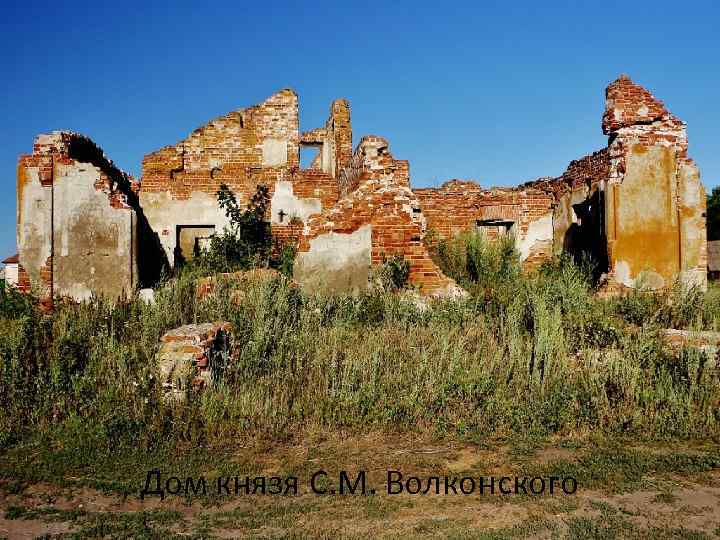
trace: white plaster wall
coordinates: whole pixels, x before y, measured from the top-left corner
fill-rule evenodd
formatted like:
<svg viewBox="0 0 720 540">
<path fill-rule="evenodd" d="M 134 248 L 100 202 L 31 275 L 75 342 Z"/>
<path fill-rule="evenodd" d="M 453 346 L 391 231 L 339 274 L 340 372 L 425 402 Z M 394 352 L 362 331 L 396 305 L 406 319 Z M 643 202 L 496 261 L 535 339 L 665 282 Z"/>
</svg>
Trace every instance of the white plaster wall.
<svg viewBox="0 0 720 540">
<path fill-rule="evenodd" d="M 310 241 L 310 251 L 297 254 L 294 269 L 294 277 L 306 291 L 313 292 L 321 290 L 340 292 L 357 292 L 367 287 L 371 266 L 371 240 L 372 226 L 368 224 L 349 234 L 331 232 L 318 236 Z"/>
<path fill-rule="evenodd" d="M 269 138 L 263 139 L 262 148 L 262 162 L 263 166 L 278 166 L 287 164 L 288 152 L 288 141 L 283 139 Z"/>
<path fill-rule="evenodd" d="M 18 264 L 11 263 L 4 266 L 4 278 L 7 285 L 13 286 L 17 285 L 18 281 Z"/>
<path fill-rule="evenodd" d="M 325 141 L 321 149 L 321 153 L 322 169 L 325 173 L 332 175 L 331 176 L 335 177 L 335 166 L 333 157 L 334 149 L 334 145 L 331 137 L 327 136 Z"/>
<path fill-rule="evenodd" d="M 105 295 L 113 300 L 123 293 L 129 294 L 134 287 L 137 274 L 134 247 L 135 214 L 133 210 L 113 208 L 110 203 L 108 193 L 95 188 L 94 183 L 101 178 L 101 170 L 88 163 L 75 163 L 71 165 L 56 166 L 54 175 L 53 196 L 54 201 L 53 220 L 53 269 L 54 295 L 68 296 L 80 301 L 89 299 L 93 293 Z"/>
<path fill-rule="evenodd" d="M 214 226 L 216 233 L 220 233 L 230 224 L 223 210 L 219 208 L 216 197 L 205 192 L 192 192 L 187 200 L 173 199 L 169 192 L 143 193 L 141 190 L 140 203 L 151 228 L 158 236 L 170 264 L 174 266 L 174 252 L 176 245 L 176 225 Z"/>
<path fill-rule="evenodd" d="M 271 223 L 281 223 L 279 214 L 281 210 L 285 213 L 282 223 L 287 224 L 293 216 L 300 217 L 304 223 L 312 215 L 321 213 L 322 209 L 320 198 L 299 198 L 294 195 L 292 182 L 287 181 L 278 181 L 275 185 L 275 189 L 271 201 Z"/>
<path fill-rule="evenodd" d="M 647 146 L 640 144 L 626 144 L 628 148 L 625 159 L 625 171 L 622 182 L 613 187 L 613 229 L 611 237 L 614 241 L 611 247 L 611 272 L 616 282 L 630 288 L 660 289 L 670 284 L 680 271 L 679 261 L 681 252 L 678 219 L 677 166 L 676 149 L 659 145 Z"/>
<path fill-rule="evenodd" d="M 681 239 L 680 253 L 681 257 L 680 279 L 688 285 L 695 285 L 705 289 L 707 285 L 707 265 L 703 264 L 703 253 L 707 254 L 707 236 L 705 219 L 703 215 L 705 211 L 705 191 L 700 181 L 699 172 L 696 166 L 684 163 L 679 167 L 678 182 L 679 216 L 679 223 Z"/>
<path fill-rule="evenodd" d="M 34 167 L 19 170 L 18 187 L 18 211 L 17 239 L 19 262 L 28 273 L 32 286 L 38 286 L 40 278 L 40 270 L 52 253 L 52 187 L 43 187 L 40 182 L 38 168 Z"/>
<path fill-rule="evenodd" d="M 528 229 L 525 235 L 516 239 L 516 245 L 522 262 L 529 257 L 532 251 L 533 246 L 537 243 L 542 242 L 553 242 L 553 214 L 551 212 L 532 222 L 528 225 Z"/>
</svg>

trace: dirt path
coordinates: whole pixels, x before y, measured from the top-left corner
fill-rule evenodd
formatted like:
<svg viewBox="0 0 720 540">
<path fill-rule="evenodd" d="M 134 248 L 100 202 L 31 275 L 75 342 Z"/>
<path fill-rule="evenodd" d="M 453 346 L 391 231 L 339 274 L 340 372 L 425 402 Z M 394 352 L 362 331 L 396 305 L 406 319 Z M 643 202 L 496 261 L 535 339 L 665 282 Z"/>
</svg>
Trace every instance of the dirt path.
<svg viewBox="0 0 720 540">
<path fill-rule="evenodd" d="M 362 438 L 354 440 L 334 440 L 312 448 L 297 445 L 257 454 L 257 471 L 290 470 L 301 479 L 308 476 L 305 471 L 360 467 L 367 472 L 368 484 L 377 488 L 375 495 L 319 495 L 310 493 L 300 481 L 301 492 L 298 496 L 246 495 L 222 499 L 189 501 L 180 497 L 124 498 L 90 489 L 38 483 L 19 488 L 11 482 L 0 483 L 0 538 L 64 537 L 85 538 L 279 538 L 473 538 L 490 539 L 523 538 L 720 538 L 720 469 L 692 459 L 712 454 L 714 447 L 693 448 L 657 447 L 627 451 L 613 464 L 596 467 L 608 454 L 586 448 L 569 449 L 555 445 L 538 448 L 504 447 L 494 451 L 470 445 L 418 445 L 408 441 L 387 441 Z M 548 474 L 564 470 L 579 477 L 575 494 L 562 493 L 534 495 L 489 493 L 453 494 L 412 494 L 388 495 L 383 481 L 387 470 L 403 470 L 406 478 L 414 475 L 426 479 L 436 474 L 464 476 L 511 476 L 533 470 Z"/>
</svg>

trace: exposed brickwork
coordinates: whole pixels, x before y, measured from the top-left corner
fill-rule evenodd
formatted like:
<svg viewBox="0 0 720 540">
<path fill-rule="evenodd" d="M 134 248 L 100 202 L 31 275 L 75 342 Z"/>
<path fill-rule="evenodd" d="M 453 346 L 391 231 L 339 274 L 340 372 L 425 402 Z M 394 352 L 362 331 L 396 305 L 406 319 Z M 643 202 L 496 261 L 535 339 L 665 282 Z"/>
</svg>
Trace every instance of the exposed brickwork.
<svg viewBox="0 0 720 540">
<path fill-rule="evenodd" d="M 334 159 L 336 166 L 333 176 L 337 176 L 338 172 L 348 167 L 352 158 L 353 151 L 352 140 L 352 131 L 350 115 L 350 106 L 347 100 L 342 99 L 334 101 L 331 108 L 331 116 L 328 121 L 326 129 L 332 132 L 334 151 Z"/>
<path fill-rule="evenodd" d="M 297 247 L 299 240 L 303 233 L 304 224 L 297 224 L 291 223 L 286 225 L 282 224 L 272 224 L 272 235 L 276 246 L 280 247 L 287 246 Z"/>
<path fill-rule="evenodd" d="M 512 233 L 518 241 L 527 237 L 531 223 L 547 216 L 552 210 L 554 200 L 551 194 L 530 186 L 519 189 L 502 188 L 483 189 L 473 181 L 450 180 L 438 188 L 426 188 L 413 190 L 419 201 L 428 230 L 441 239 L 447 239 L 463 231 L 472 230 L 481 230 L 491 238 L 496 238 L 499 234 Z M 523 261 L 526 267 L 532 267 L 552 254 L 552 242 L 550 238 L 534 240 L 523 255 Z M 495 222 L 503 223 L 497 226 L 484 224 Z"/>
<path fill-rule="evenodd" d="M 546 214 L 552 207 L 553 198 L 540 189 L 529 188 L 519 190 L 507 188 L 482 189 L 479 185 L 471 181 L 452 180 L 445 183 L 439 188 L 422 188 L 413 190 L 418 199 L 429 230 L 435 231 L 440 238 L 449 238 L 465 230 L 475 229 L 478 220 L 506 220 L 518 223 L 521 233 L 525 233 L 530 222 Z"/>
<path fill-rule="evenodd" d="M 350 160 L 340 179 L 340 196 L 346 196 L 356 189 L 363 182 L 369 179 L 377 179 L 392 176 L 395 184 L 410 187 L 409 162 L 405 160 L 395 160 L 390 153 L 388 141 L 382 137 L 374 135 L 367 135 L 362 138 L 354 154 Z"/>
<path fill-rule="evenodd" d="M 175 257 L 177 228 L 183 226 L 211 226 L 219 233 L 227 224 L 227 219 L 217 204 L 216 195 L 221 185 L 227 185 L 242 206 L 247 203 L 260 185 L 267 187 L 272 202 L 267 217 L 279 243 L 296 242 L 296 227 L 287 227 L 287 221 L 294 217 L 302 222 L 311 214 L 334 205 L 340 197 L 336 174 L 350 162 L 352 138 L 349 103 L 345 100 L 333 101 L 326 126 L 299 133 L 298 97 L 294 91 L 285 89 L 275 94 L 259 105 L 234 111 L 197 129 L 185 140 L 152 153 L 144 158 L 140 198 L 152 229 L 158 232 L 162 245 L 171 264 Z M 305 145 L 319 148 L 318 156 L 308 169 L 300 169 L 299 148 Z M 190 213 L 183 211 L 185 207 L 195 209 Z"/>
<path fill-rule="evenodd" d="M 327 208 L 336 203 L 339 199 L 339 189 L 337 181 L 328 174 L 323 171 L 315 169 L 304 169 L 300 170 L 292 170 L 290 176 L 293 186 L 294 195 L 300 198 L 315 198 L 319 199 L 323 208 Z"/>
<path fill-rule="evenodd" d="M 571 191 L 583 188 L 594 189 L 602 182 L 608 180 L 610 171 L 610 158 L 608 149 L 604 148 L 582 158 L 570 162 L 567 169 L 560 177 L 539 179 L 525 184 L 524 187 L 532 187 L 550 194 L 556 199 Z"/>
<path fill-rule="evenodd" d="M 115 217 L 87 207 L 74 212 L 73 189 L 89 178 L 94 196 L 83 195 L 87 202 L 104 193 L 110 209 L 137 213 L 138 224 L 113 222 L 114 230 L 139 230 L 170 265 L 189 246 L 178 241 L 181 231 L 221 231 L 228 222 L 215 197 L 222 184 L 229 186 L 242 206 L 262 184 L 267 187 L 272 200 L 267 216 L 277 248 L 295 244 L 304 261 L 294 269 L 305 277 L 325 271 L 323 278 L 349 270 L 352 279 L 335 279 L 335 285 L 354 291 L 364 283 L 370 268 L 399 253 L 410 262 L 410 281 L 426 292 L 449 290 L 455 286 L 431 261 L 424 245 L 430 229 L 440 238 L 449 238 L 462 231 L 479 228 L 492 238 L 511 233 L 525 266 L 530 267 L 563 250 L 577 256 L 590 253 L 599 263 L 611 287 L 635 286 L 641 272 L 649 274 L 655 286 L 667 286 L 675 274 L 704 287 L 707 255 L 704 227 L 705 197 L 697 168 L 687 155 L 688 145 L 685 124 L 671 114 L 660 100 L 624 75 L 608 86 L 602 128 L 609 137 L 609 146 L 572 162 L 560 177 L 543 177 L 515 188 L 482 188 L 472 181 L 452 180 L 437 188 L 410 189 L 409 162 L 393 158 L 386 139 L 373 135 L 363 137 L 353 153 L 350 104 L 342 98 L 332 102 L 326 124 L 300 133 L 297 95 L 289 88 L 276 93 L 258 105 L 233 111 L 198 128 L 184 140 L 151 153 L 144 157 L 141 183 L 118 170 L 93 142 L 79 134 L 60 132 L 37 137 L 32 154 L 21 156 L 18 168 L 18 222 L 20 288 L 28 291 L 35 282 L 51 297 L 57 284 L 68 281 L 66 273 L 78 273 L 78 264 L 58 270 L 57 239 L 65 262 L 82 231 L 94 231 L 92 241 L 110 255 L 112 241 L 125 242 L 129 260 L 136 260 L 135 238 L 112 239 L 94 232 L 104 224 L 97 217 L 80 227 L 73 225 L 76 215 L 91 214 Z M 318 154 L 307 169 L 300 168 L 300 147 L 316 147 Z M 62 286 L 80 296 L 90 293 L 81 279 L 75 277 Z M 63 215 L 63 226 L 55 227 L 57 214 Z M 104 275 L 94 287 L 109 282 Z M 71 178 L 70 184 L 57 183 L 64 178 Z M 57 207 L 56 192 L 64 203 Z M 136 280 L 131 267 L 129 282 Z"/>
<path fill-rule="evenodd" d="M 644 146 L 652 146 L 656 145 L 672 147 L 676 149 L 679 158 L 692 163 L 687 157 L 688 144 L 685 124 L 667 111 L 663 103 L 652 95 L 649 91 L 631 81 L 626 75 L 622 75 L 606 88 L 606 106 L 602 124 L 603 132 L 610 138 L 608 151 L 610 160 L 609 178 L 619 182 L 626 171 L 625 158 L 629 144 L 640 144 Z"/>
<path fill-rule="evenodd" d="M 197 129 L 186 139 L 173 146 L 167 146 L 144 157 L 141 192 L 169 191 L 174 199 L 187 199 L 192 192 L 202 192 L 214 195 L 224 183 L 241 196 L 249 197 L 253 193 L 257 184 L 269 184 L 282 178 L 288 169 L 299 167 L 298 98 L 293 90 L 282 90 L 259 105 L 235 111 L 216 119 Z M 274 146 L 275 156 L 270 156 L 269 146 Z"/>
<path fill-rule="evenodd" d="M 166 400 L 171 401 L 182 401 L 189 388 L 200 389 L 212 383 L 213 371 L 222 371 L 231 347 L 231 325 L 227 322 L 216 322 L 181 326 L 164 334 L 161 338 L 161 345 L 157 355 L 157 360 Z"/>
<path fill-rule="evenodd" d="M 609 135 L 624 127 L 634 126 L 640 124 L 650 124 L 657 121 L 675 120 L 664 106 L 663 102 L 657 99 L 643 87 L 632 82 L 628 76 L 623 74 L 606 88 L 606 108 L 602 120 L 603 133 Z"/>
<path fill-rule="evenodd" d="M 422 240 L 423 225 L 419 210 L 419 203 L 409 186 L 407 161 L 394 160 L 385 139 L 374 135 L 362 138 L 353 158 L 356 168 L 359 186 L 334 206 L 309 220 L 305 234 L 301 237 L 298 249 L 301 253 L 310 251 L 312 239 L 328 233 L 347 234 L 355 232 L 363 225 L 372 225 L 370 263 L 376 267 L 393 255 L 402 255 L 410 264 L 409 282 L 419 287 L 423 292 L 428 293 L 453 287 L 455 283 L 445 276 L 432 261 Z"/>
<path fill-rule="evenodd" d="M 338 168 L 344 168 L 351 155 L 351 131 L 349 106 L 345 100 L 336 100 L 332 106 L 328 127 L 315 129 L 299 135 L 298 96 L 291 90 L 283 90 L 259 105 L 235 111 L 216 119 L 197 129 L 186 139 L 173 146 L 169 146 L 147 155 L 143 160 L 142 193 L 168 192 L 176 199 L 187 199 L 192 192 L 203 192 L 214 196 L 222 184 L 228 185 L 241 202 L 249 200 L 259 183 L 267 186 L 272 191 L 277 180 L 290 180 L 296 185 L 295 194 L 301 197 L 319 197 L 323 202 L 323 206 L 333 204 L 338 198 L 338 187 L 330 171 L 300 170 L 299 157 L 299 144 L 323 145 L 328 137 L 332 137 Z M 264 156 L 264 146 L 269 141 L 275 145 L 279 156 Z"/>
</svg>

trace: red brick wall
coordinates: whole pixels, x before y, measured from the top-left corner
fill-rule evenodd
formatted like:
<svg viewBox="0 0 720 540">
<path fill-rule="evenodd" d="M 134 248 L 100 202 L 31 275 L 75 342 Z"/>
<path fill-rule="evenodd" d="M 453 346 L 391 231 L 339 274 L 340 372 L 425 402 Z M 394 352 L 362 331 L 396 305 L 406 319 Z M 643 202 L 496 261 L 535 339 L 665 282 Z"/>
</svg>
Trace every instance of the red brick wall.
<svg viewBox="0 0 720 540">
<path fill-rule="evenodd" d="M 586 187 L 595 188 L 600 182 L 608 179 L 610 174 L 610 154 L 607 147 L 576 160 L 571 161 L 564 173 L 560 177 L 550 178 L 544 178 L 524 184 L 524 187 L 529 187 L 537 189 L 552 195 L 555 199 L 572 190 Z"/>
<path fill-rule="evenodd" d="M 328 208 L 336 203 L 339 198 L 339 189 L 337 181 L 328 174 L 316 169 L 300 169 L 302 170 L 292 171 L 290 178 L 293 184 L 293 193 L 296 197 L 303 198 L 319 198 L 323 209 Z"/>
<path fill-rule="evenodd" d="M 352 141 L 352 129 L 350 115 L 350 106 L 348 100 L 340 99 L 334 101 L 331 107 L 331 116 L 328 121 L 327 130 L 333 134 L 335 151 L 334 157 L 336 165 L 336 178 L 340 171 L 349 166 L 353 154 Z"/>
<path fill-rule="evenodd" d="M 371 262 L 374 266 L 382 264 L 386 258 L 401 254 L 410 264 L 409 282 L 420 287 L 422 292 L 429 293 L 454 285 L 453 281 L 445 276 L 432 261 L 422 240 L 422 221 L 413 208 L 419 208 L 419 204 L 409 185 L 409 169 L 407 161 L 394 160 L 389 150 L 387 141 L 381 137 L 367 136 L 360 142 L 353 158 L 356 168 L 358 187 L 332 207 L 313 217 L 308 222 L 308 232 L 301 237 L 298 247 L 299 252 L 309 252 L 311 240 L 329 232 L 347 234 L 355 232 L 363 225 L 370 224 L 372 228 L 371 239 Z"/>
<path fill-rule="evenodd" d="M 436 232 L 440 238 L 450 238 L 463 231 L 475 229 L 477 220 L 501 219 L 515 222 L 518 234 L 524 235 L 527 231 L 529 223 L 545 215 L 552 209 L 553 198 L 542 190 L 531 187 L 517 189 L 503 188 L 483 189 L 473 181 L 450 180 L 438 188 L 423 188 L 414 190 L 426 221 L 427 229 Z"/>
<path fill-rule="evenodd" d="M 303 226 L 300 224 L 283 224 L 273 223 L 271 227 L 273 239 L 274 239 L 278 247 L 286 246 L 291 246 L 296 247 L 303 232 Z"/>
<path fill-rule="evenodd" d="M 646 89 L 630 80 L 627 75 L 622 75 L 606 88 L 606 107 L 602 121 L 603 132 L 607 135 L 621 128 L 641 124 L 648 124 L 655 121 L 669 119 L 671 115 L 662 102 L 656 98 Z"/>
<path fill-rule="evenodd" d="M 175 199 L 187 199 L 191 192 L 203 192 L 213 195 L 219 190 L 221 184 L 226 184 L 233 190 L 241 201 L 246 201 L 254 192 L 258 184 L 270 185 L 282 178 L 288 170 L 299 167 L 298 105 L 296 94 L 290 90 L 284 90 L 272 96 L 262 104 L 242 110 L 235 111 L 213 120 L 196 130 L 186 139 L 174 146 L 168 146 L 145 156 L 143 160 L 141 191 L 148 193 L 168 190 Z M 287 164 L 280 166 L 263 166 L 263 141 L 267 138 L 287 139 Z"/>
<path fill-rule="evenodd" d="M 319 198 L 324 209 L 338 201 L 338 183 L 331 175 L 316 169 L 299 169 L 299 144 L 319 144 L 326 133 L 326 128 L 319 128 L 299 135 L 297 95 L 291 90 L 283 90 L 257 106 L 235 111 L 213 120 L 196 130 L 186 139 L 173 146 L 168 146 L 144 156 L 141 189 L 142 193 L 169 192 L 173 199 L 188 199 L 193 192 L 206 193 L 214 197 L 223 183 L 235 193 L 240 204 L 246 204 L 261 184 L 267 186 L 272 197 L 277 180 L 292 181 L 294 195 L 301 198 Z M 343 100 L 337 100 L 333 105 L 328 123 L 334 126 L 335 137 L 344 143 L 338 147 L 338 156 L 346 161 L 347 147 L 352 137 L 348 104 Z M 262 142 L 267 138 L 287 139 L 287 164 L 272 166 L 263 164 Z"/>
</svg>

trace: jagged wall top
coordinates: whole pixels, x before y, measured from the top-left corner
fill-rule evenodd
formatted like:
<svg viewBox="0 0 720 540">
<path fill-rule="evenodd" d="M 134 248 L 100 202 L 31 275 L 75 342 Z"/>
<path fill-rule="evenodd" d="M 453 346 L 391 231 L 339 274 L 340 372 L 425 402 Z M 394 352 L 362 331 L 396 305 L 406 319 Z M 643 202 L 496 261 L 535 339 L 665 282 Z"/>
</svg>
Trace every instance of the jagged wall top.
<svg viewBox="0 0 720 540">
<path fill-rule="evenodd" d="M 640 124 L 649 124 L 656 121 L 673 118 L 662 101 L 656 98 L 645 88 L 635 83 L 627 75 L 622 74 L 606 88 L 606 105 L 602 121 L 603 134 L 610 135 L 622 128 Z"/>
</svg>

